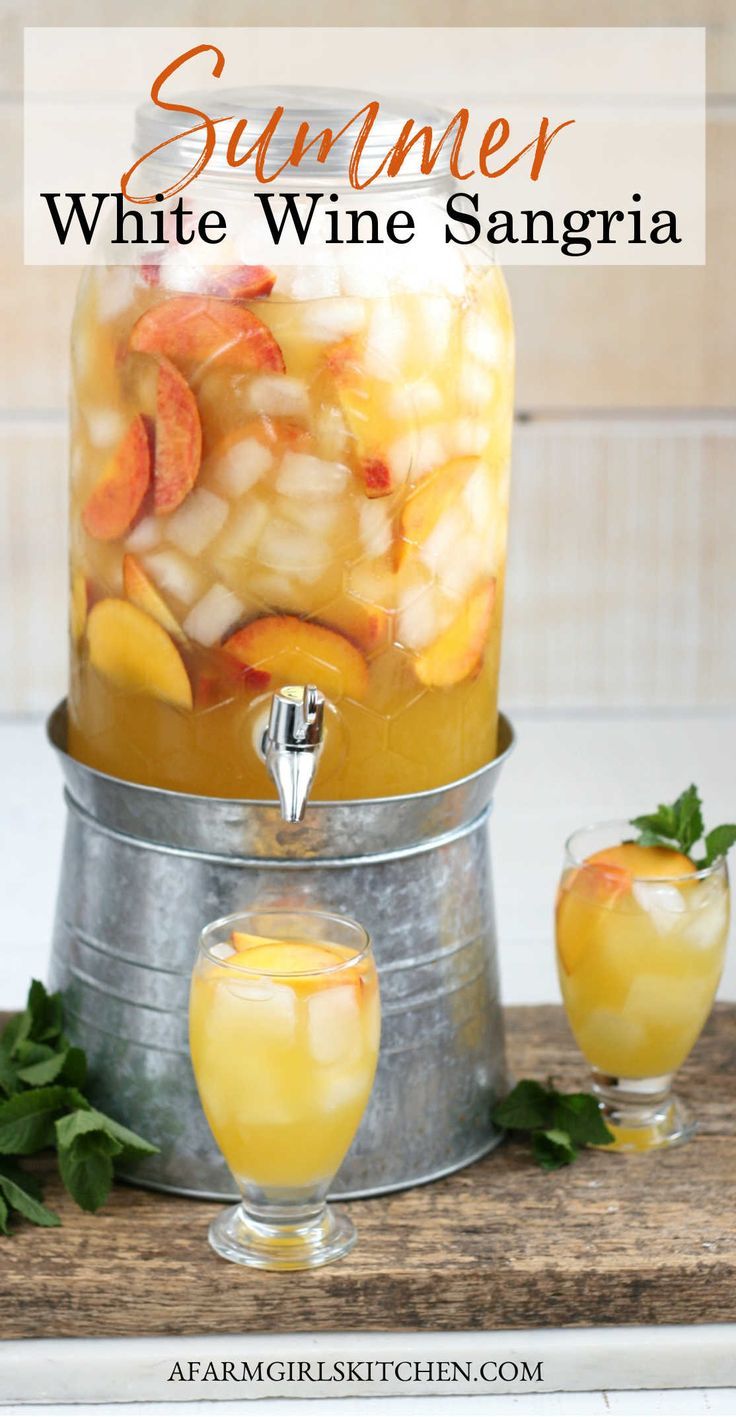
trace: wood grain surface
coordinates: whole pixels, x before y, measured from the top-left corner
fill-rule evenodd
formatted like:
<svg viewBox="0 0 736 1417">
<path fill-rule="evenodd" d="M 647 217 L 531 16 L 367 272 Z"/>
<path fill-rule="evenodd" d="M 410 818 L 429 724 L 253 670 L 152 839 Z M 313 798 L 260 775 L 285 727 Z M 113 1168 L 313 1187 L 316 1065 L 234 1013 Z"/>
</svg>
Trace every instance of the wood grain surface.
<svg viewBox="0 0 736 1417">
<path fill-rule="evenodd" d="M 736 1139 L 735 1134 L 736 1006 L 720 1005 L 681 1077 L 681 1091 L 701 1118 L 701 1133 L 688 1146 L 658 1155 L 634 1158 L 588 1153 L 572 1167 L 549 1176 L 535 1169 L 523 1144 L 508 1141 L 492 1156 L 453 1177 L 420 1189 L 349 1206 L 361 1233 L 357 1248 L 344 1260 L 312 1274 L 279 1275 L 242 1270 L 217 1258 L 209 1249 L 205 1231 L 218 1206 L 119 1186 L 97 1217 L 83 1215 L 50 1183 L 46 1196 L 63 1214 L 63 1228 L 43 1231 L 21 1224 L 10 1239 L 0 1239 L 0 1338 L 302 1331 L 490 1330 L 499 1328 L 717 1322 L 736 1322 Z M 507 1009 L 510 1061 L 516 1075 L 553 1076 L 563 1085 L 581 1085 L 586 1074 L 559 1007 L 547 1006 Z"/>
</svg>

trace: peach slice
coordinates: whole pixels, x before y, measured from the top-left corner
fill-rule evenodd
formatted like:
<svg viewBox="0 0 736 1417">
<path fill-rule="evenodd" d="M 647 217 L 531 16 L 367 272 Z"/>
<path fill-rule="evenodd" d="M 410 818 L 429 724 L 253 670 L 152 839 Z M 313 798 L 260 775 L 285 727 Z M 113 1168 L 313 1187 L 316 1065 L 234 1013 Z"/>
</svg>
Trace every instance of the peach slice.
<svg viewBox="0 0 736 1417">
<path fill-rule="evenodd" d="M 181 627 L 150 578 L 137 559 L 132 553 L 126 553 L 123 558 L 123 582 L 125 593 L 129 601 L 151 616 L 170 634 L 177 639 L 183 639 Z"/>
<path fill-rule="evenodd" d="M 266 671 L 277 683 L 316 684 L 330 700 L 347 697 L 359 700 L 365 695 L 368 684 L 368 669 L 362 653 L 341 634 L 319 623 L 284 614 L 256 619 L 230 637 L 224 645 L 225 651 L 252 669 Z"/>
<path fill-rule="evenodd" d="M 202 711 L 230 701 L 239 693 L 247 692 L 252 695 L 264 691 L 270 682 L 269 672 L 253 669 L 240 663 L 231 655 L 220 649 L 207 651 L 203 658 L 202 666 L 196 676 L 194 695 L 194 707 Z"/>
<path fill-rule="evenodd" d="M 355 445 L 360 473 L 366 495 L 372 498 L 385 496 L 394 491 L 395 484 L 388 465 L 374 441 L 373 430 L 386 415 L 376 386 L 365 375 L 352 340 L 346 339 L 331 347 L 327 352 L 325 366 L 328 376 L 336 388 L 338 402 Z"/>
<path fill-rule="evenodd" d="M 195 483 L 201 463 L 202 439 L 201 423 L 195 398 L 187 383 L 178 370 L 167 358 L 161 358 L 157 381 L 154 480 L 154 515 L 163 515 L 172 511 L 182 503 Z"/>
<path fill-rule="evenodd" d="M 266 369 L 284 373 L 285 365 L 281 350 L 266 324 L 245 307 L 213 296 L 181 295 L 166 300 L 152 307 L 141 316 L 134 326 L 130 338 L 130 347 L 133 351 L 165 356 L 185 373 L 206 364 L 208 368 L 225 367 L 238 371 Z"/>
<path fill-rule="evenodd" d="M 238 953 L 224 962 L 269 976 L 278 975 L 289 976 L 289 986 L 302 995 L 340 985 L 363 986 L 364 963 L 349 964 L 355 952 L 348 947 L 325 944 L 311 940 L 298 941 L 267 938 L 240 932 L 233 932 L 230 940 Z"/>
<path fill-rule="evenodd" d="M 227 299 L 245 301 L 269 295 L 276 281 L 276 274 L 267 267 L 260 265 L 239 265 L 214 272 L 207 284 L 207 289 L 209 294 Z"/>
<path fill-rule="evenodd" d="M 72 575 L 70 606 L 70 627 L 73 640 L 77 642 L 82 638 L 86 625 L 89 601 L 88 585 L 84 574 L 77 569 Z"/>
<path fill-rule="evenodd" d="M 478 465 L 477 459 L 470 457 L 461 457 L 446 463 L 420 484 L 408 497 L 403 508 L 400 521 L 400 539 L 397 549 L 397 558 L 399 566 L 406 560 L 412 545 L 420 546 L 426 541 L 444 513 L 458 500 Z"/>
<path fill-rule="evenodd" d="M 469 677 L 480 667 L 485 649 L 487 633 L 495 601 L 496 583 L 494 577 L 470 595 L 459 614 L 443 633 L 417 657 L 414 664 L 415 672 L 420 682 L 429 687 L 450 687 Z"/>
<path fill-rule="evenodd" d="M 371 653 L 387 644 L 390 621 L 390 616 L 385 609 L 377 605 L 351 599 L 349 603 L 337 607 L 330 607 L 329 613 L 332 625 L 354 642 L 366 653 Z"/>
<path fill-rule="evenodd" d="M 115 598 L 107 598 L 97 602 L 90 612 L 87 625 L 90 664 L 120 688 L 127 691 L 148 693 L 177 707 L 187 709 L 192 708 L 192 693 L 189 678 L 180 654 L 170 637 L 159 623 L 143 610 L 127 601 Z"/>
<path fill-rule="evenodd" d="M 636 879 L 677 878 L 692 874 L 695 868 L 690 858 L 678 851 L 664 847 L 645 847 L 635 842 L 626 842 L 597 851 L 587 858 L 582 869 L 587 872 L 593 866 L 609 876 L 616 872 L 625 873 L 630 881 Z"/>
<path fill-rule="evenodd" d="M 134 417 L 105 470 L 95 484 L 83 508 L 82 521 L 86 531 L 98 540 L 116 540 L 126 532 L 138 513 L 148 488 L 151 476 L 151 453 L 148 431 L 143 414 Z"/>
</svg>

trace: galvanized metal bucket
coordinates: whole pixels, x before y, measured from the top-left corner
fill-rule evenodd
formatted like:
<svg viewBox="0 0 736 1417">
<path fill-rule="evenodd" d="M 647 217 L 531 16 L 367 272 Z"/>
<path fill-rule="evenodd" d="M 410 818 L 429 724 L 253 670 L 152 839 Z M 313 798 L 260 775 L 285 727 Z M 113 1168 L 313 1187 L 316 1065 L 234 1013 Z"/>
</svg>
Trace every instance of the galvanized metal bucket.
<svg viewBox="0 0 736 1417">
<path fill-rule="evenodd" d="M 500 718 L 500 756 L 476 774 L 441 789 L 386 799 L 309 804 L 303 822 L 286 826 L 275 803 L 204 798 L 158 790 L 106 777 L 66 754 L 66 708 L 62 703 L 49 720 L 49 736 L 62 761 L 69 810 L 53 949 L 51 985 L 63 990 L 69 1034 L 88 1051 L 97 1103 L 161 1147 L 129 1177 L 142 1184 L 200 1196 L 232 1198 L 235 1188 L 202 1114 L 190 1065 L 187 1040 L 188 985 L 198 934 L 205 922 L 253 906 L 306 906 L 354 915 L 370 931 L 379 973 L 383 1019 L 380 1061 L 373 1093 L 357 1137 L 334 1185 L 335 1196 L 373 1195 L 430 1181 L 464 1166 L 489 1151 L 497 1139 L 489 1113 L 505 1082 L 504 1045 L 498 986 L 488 826 L 494 784 L 514 741 L 510 723 Z"/>
</svg>

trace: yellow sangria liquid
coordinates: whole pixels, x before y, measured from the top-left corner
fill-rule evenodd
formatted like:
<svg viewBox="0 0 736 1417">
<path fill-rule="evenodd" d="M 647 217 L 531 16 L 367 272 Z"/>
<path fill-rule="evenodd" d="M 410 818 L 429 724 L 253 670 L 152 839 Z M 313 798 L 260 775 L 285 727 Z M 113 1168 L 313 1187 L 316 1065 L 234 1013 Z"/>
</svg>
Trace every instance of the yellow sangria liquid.
<svg viewBox="0 0 736 1417">
<path fill-rule="evenodd" d="M 190 1043 L 192 1063 L 203 1108 L 215 1139 L 238 1183 L 272 1193 L 325 1188 L 335 1175 L 354 1137 L 371 1091 L 378 1056 L 380 1019 L 377 979 L 371 956 L 352 964 L 356 952 L 342 945 L 293 940 L 249 943 L 242 935 L 237 950 L 220 963 L 201 956 L 193 974 L 190 1004 Z"/>
<path fill-rule="evenodd" d="M 664 1077 L 676 1071 L 687 1057 L 708 1017 L 721 975 L 729 921 L 729 892 L 724 865 L 699 879 L 689 858 L 665 849 L 623 845 L 598 852 L 581 865 L 569 869 L 563 877 L 557 904 L 557 956 L 559 977 L 567 1015 L 578 1046 L 594 1069 L 612 1078 L 635 1079 Z"/>
<path fill-rule="evenodd" d="M 480 768 L 495 752 L 512 410 L 513 342 L 509 300 L 499 271 L 458 264 L 452 276 L 428 293 L 389 285 L 366 296 L 341 272 L 239 266 L 204 270 L 191 288 L 170 258 L 159 265 L 95 270 L 82 281 L 73 332 L 74 407 L 72 436 L 70 752 L 80 760 L 113 776 L 170 789 L 215 796 L 274 797 L 273 786 L 257 750 L 270 696 L 282 684 L 314 682 L 329 699 L 325 744 L 313 796 L 329 799 L 399 794 L 439 786 Z"/>
</svg>

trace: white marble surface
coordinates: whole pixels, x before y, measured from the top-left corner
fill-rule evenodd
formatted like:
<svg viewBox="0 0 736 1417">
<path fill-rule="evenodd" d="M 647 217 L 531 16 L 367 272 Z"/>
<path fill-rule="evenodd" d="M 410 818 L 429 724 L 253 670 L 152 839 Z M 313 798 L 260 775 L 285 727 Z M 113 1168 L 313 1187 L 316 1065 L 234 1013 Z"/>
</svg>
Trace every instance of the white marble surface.
<svg viewBox="0 0 736 1417">
<path fill-rule="evenodd" d="M 498 790 L 492 833 L 504 998 L 511 1003 L 557 1000 L 551 938 L 551 910 L 564 837 L 577 826 L 593 820 L 630 814 L 672 797 L 693 780 L 699 783 L 711 823 L 736 816 L 736 713 L 679 712 L 674 715 L 516 714 L 519 743 Z M 514 1335 L 515 1342 L 552 1342 L 562 1391 L 478 1396 L 414 1396 L 341 1399 L 339 1407 L 278 1396 L 246 1403 L 237 1395 L 238 1409 L 271 1417 L 337 1412 L 406 1417 L 522 1413 L 531 1417 L 676 1416 L 736 1413 L 736 1387 L 695 1388 L 690 1382 L 736 1383 L 736 1332 L 731 1327 L 689 1330 L 672 1341 L 666 1329 L 580 1331 Z M 6 1007 L 21 1004 L 31 975 L 45 975 L 63 826 L 60 774 L 38 719 L 0 720 L 0 856 L 0 1002 Z M 86 1340 L 81 1359 L 74 1343 L 0 1345 L 0 1416 L 30 1411 L 11 1400 L 47 1401 L 55 1413 L 72 1412 L 69 1402 L 84 1401 L 79 1415 L 100 1411 L 144 1417 L 180 1409 L 159 1399 L 161 1386 L 150 1380 L 152 1340 L 119 1341 Z M 423 1335 L 415 1339 L 431 1357 L 457 1355 L 454 1335 Z M 197 1397 L 185 1409 L 198 1417 L 223 1410 L 221 1403 Z M 720 997 L 736 998 L 736 961 L 728 960 Z M 357 1335 L 349 1341 L 356 1358 L 370 1351 L 372 1335 Z M 624 1380 L 660 1385 L 650 1392 L 612 1390 Z M 193 1357 L 193 1339 L 168 1340 L 182 1357 Z M 52 1387 L 38 1388 L 38 1374 L 52 1372 Z M 321 1347 L 345 1340 L 342 1335 L 320 1337 Z M 573 1391 L 583 1383 L 596 1383 L 595 1392 Z M 99 1406 L 103 1394 L 115 1402 L 115 1407 Z"/>
<path fill-rule="evenodd" d="M 736 713 L 679 713 L 675 715 L 515 714 L 518 745 L 501 778 L 494 810 L 492 838 L 504 999 L 510 1003 L 551 1001 L 558 998 L 551 935 L 552 905 L 566 834 L 587 822 L 644 811 L 660 800 L 670 800 L 692 780 L 701 788 L 710 824 L 736 818 Z M 0 895 L 0 1006 L 11 1007 L 21 1004 L 31 974 L 45 974 L 63 829 L 61 775 L 45 738 L 41 719 L 0 719 L 0 859 L 3 874 Z M 721 987 L 721 997 L 736 998 L 736 957 L 729 957 Z"/>
</svg>

